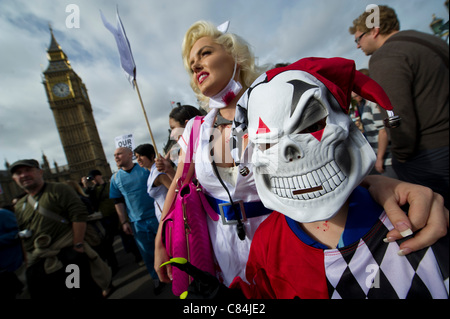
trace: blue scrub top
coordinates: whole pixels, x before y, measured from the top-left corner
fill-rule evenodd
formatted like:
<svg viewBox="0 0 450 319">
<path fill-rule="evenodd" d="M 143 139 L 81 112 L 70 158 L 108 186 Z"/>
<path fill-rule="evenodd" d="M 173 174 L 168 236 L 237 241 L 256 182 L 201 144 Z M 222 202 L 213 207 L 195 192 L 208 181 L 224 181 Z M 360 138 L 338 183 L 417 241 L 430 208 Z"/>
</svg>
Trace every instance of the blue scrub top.
<svg viewBox="0 0 450 319">
<path fill-rule="evenodd" d="M 150 171 L 136 164 L 135 164 L 130 173 L 121 169 L 111 178 L 110 198 L 119 198 L 123 197 L 125 200 L 127 212 L 131 222 L 134 222 L 148 218 L 155 217 L 154 200 L 147 194 L 147 182 Z"/>
</svg>

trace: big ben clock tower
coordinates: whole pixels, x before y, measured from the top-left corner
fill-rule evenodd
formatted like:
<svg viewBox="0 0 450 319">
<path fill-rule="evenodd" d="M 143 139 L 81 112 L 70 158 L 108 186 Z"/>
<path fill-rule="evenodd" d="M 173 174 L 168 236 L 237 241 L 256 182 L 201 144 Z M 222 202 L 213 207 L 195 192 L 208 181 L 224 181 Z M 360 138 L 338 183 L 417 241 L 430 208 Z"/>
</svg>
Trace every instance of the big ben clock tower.
<svg viewBox="0 0 450 319">
<path fill-rule="evenodd" d="M 73 70 L 67 57 L 55 39 L 52 29 L 50 27 L 51 38 L 51 42 L 47 51 L 49 63 L 47 69 L 43 72 L 44 76 L 43 82 L 51 109 L 53 113 L 62 144 L 68 163 L 71 172 L 72 178 L 77 179 L 86 175 L 91 169 L 99 169 L 106 178 L 111 177 L 111 169 L 107 162 L 94 119 L 92 109 L 85 85 L 77 74 Z"/>
</svg>

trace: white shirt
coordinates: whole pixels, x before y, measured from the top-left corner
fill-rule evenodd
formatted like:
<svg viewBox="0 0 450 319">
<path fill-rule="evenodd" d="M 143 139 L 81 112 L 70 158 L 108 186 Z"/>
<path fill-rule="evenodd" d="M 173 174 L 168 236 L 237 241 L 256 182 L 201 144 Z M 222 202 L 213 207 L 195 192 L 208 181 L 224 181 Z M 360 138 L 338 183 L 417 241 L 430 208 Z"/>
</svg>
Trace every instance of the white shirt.
<svg viewBox="0 0 450 319">
<path fill-rule="evenodd" d="M 154 199 L 155 213 L 159 223 L 160 222 L 162 210 L 163 208 L 165 199 L 168 189 L 162 184 L 158 186 L 154 186 L 154 182 L 158 176 L 166 173 L 160 172 L 156 169 L 156 164 L 154 163 L 151 168 L 149 176 L 147 182 L 147 194 Z"/>
</svg>

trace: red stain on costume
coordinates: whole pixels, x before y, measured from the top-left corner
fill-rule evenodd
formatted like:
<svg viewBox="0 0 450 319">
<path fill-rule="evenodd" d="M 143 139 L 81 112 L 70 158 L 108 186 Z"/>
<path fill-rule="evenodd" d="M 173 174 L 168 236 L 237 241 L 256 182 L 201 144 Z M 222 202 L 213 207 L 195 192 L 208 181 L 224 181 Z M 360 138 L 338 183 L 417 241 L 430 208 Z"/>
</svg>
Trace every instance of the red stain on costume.
<svg viewBox="0 0 450 319">
<path fill-rule="evenodd" d="M 224 103 L 226 103 L 227 106 L 236 96 L 234 92 L 230 91 L 222 98 L 222 99 Z"/>
</svg>

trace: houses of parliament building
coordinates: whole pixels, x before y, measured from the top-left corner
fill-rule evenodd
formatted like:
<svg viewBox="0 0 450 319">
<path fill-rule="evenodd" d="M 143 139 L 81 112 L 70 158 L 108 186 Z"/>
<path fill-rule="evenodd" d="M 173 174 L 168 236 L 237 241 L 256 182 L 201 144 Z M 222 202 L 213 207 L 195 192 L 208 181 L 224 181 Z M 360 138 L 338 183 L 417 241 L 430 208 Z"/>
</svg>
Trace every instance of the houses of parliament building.
<svg viewBox="0 0 450 319">
<path fill-rule="evenodd" d="M 47 96 L 50 108 L 53 114 L 67 161 L 67 165 L 59 166 L 55 162 L 52 168 L 45 155 L 42 153 L 41 167 L 44 171 L 44 180 L 62 182 L 70 179 L 78 181 L 92 169 L 97 169 L 101 171 L 105 179 L 109 179 L 111 175 L 111 169 L 107 161 L 95 122 L 89 98 L 85 84 L 72 68 L 69 59 L 55 39 L 52 29 L 50 27 L 51 39 L 47 52 L 49 63 L 47 68 L 43 73 L 43 83 Z M 8 169 L 10 164 L 6 160 L 5 165 L 6 170 L 0 170 L 0 207 L 10 205 L 12 200 L 24 192 L 14 182 Z"/>
</svg>

